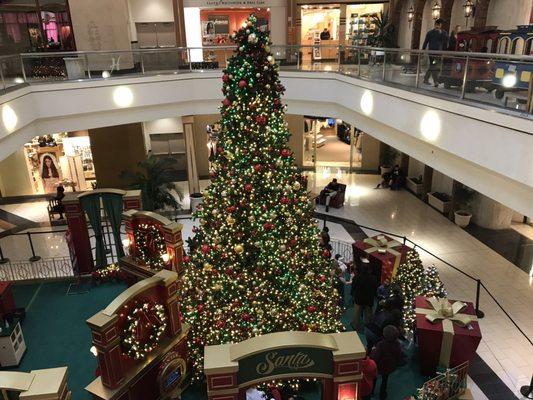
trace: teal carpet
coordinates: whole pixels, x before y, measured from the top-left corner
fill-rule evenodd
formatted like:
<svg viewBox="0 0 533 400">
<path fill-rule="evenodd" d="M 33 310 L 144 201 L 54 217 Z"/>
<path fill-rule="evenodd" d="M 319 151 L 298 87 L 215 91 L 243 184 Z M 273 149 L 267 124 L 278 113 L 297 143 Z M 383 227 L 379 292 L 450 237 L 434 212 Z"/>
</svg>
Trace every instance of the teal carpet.
<svg viewBox="0 0 533 400">
<path fill-rule="evenodd" d="M 94 373 L 97 365 L 95 357 L 88 351 L 91 345 L 90 331 L 85 322 L 87 318 L 106 307 L 115 297 L 125 289 L 125 284 L 108 283 L 94 287 L 87 293 L 67 296 L 68 282 L 49 283 L 13 286 L 13 293 L 17 307 L 27 307 L 26 319 L 23 325 L 23 331 L 28 349 L 19 367 L 11 370 L 24 371 L 68 365 L 69 371 L 69 384 L 75 400 L 90 400 L 91 398 L 83 388 L 94 379 Z M 416 388 L 421 386 L 425 380 L 418 371 L 416 350 L 407 349 L 407 363 L 389 377 L 389 400 L 400 400 L 416 392 Z M 200 385 L 188 388 L 183 395 L 183 400 L 207 400 L 205 387 Z M 306 400 L 319 400 L 319 392 L 310 387 L 303 390 L 302 394 Z M 342 318 L 346 327 L 351 330 L 349 323 L 353 311 L 349 307 Z"/>
</svg>

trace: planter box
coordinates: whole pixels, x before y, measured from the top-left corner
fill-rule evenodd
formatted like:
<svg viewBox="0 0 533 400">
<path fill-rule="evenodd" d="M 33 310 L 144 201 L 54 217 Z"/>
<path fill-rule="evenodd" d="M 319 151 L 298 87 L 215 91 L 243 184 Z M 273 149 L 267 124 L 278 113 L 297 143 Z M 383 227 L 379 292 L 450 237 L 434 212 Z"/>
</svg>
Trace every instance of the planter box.
<svg viewBox="0 0 533 400">
<path fill-rule="evenodd" d="M 424 185 L 423 183 L 416 183 L 411 179 L 413 178 L 407 178 L 406 182 L 406 186 L 408 190 L 409 190 L 415 194 L 420 196 L 423 193 Z"/>
<path fill-rule="evenodd" d="M 442 213 L 446 214 L 449 213 L 451 206 L 451 201 L 448 201 L 444 202 L 439 199 L 431 194 L 433 193 L 428 193 L 428 203 L 433 207 Z"/>
</svg>

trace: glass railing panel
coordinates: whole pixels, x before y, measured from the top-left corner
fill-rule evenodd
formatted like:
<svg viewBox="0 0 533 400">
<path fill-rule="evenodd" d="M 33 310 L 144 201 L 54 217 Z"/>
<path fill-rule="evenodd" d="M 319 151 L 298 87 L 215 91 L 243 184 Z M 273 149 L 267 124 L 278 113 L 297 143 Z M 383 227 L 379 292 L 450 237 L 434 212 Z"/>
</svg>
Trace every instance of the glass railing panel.
<svg viewBox="0 0 533 400">
<path fill-rule="evenodd" d="M 418 58 L 418 53 L 407 50 L 391 50 L 386 52 L 384 57 L 385 63 L 383 70 L 384 81 L 403 86 L 414 88 L 417 84 Z"/>
<path fill-rule="evenodd" d="M 272 55 L 278 63 L 281 70 L 298 70 L 300 65 L 301 49 L 299 46 L 271 46 L 271 51 Z"/>
<path fill-rule="evenodd" d="M 188 58 L 188 53 L 186 49 L 174 49 L 166 49 L 162 50 L 158 49 L 150 50 L 140 50 L 135 55 L 136 61 L 138 60 L 140 67 L 141 74 L 152 75 L 178 73 L 184 71 L 188 71 L 190 68 Z"/>
<path fill-rule="evenodd" d="M 67 76 L 69 80 L 75 79 L 78 74 L 78 65 L 85 68 L 85 72 L 86 78 L 95 79 L 108 79 L 141 74 L 141 63 L 139 58 L 134 51 L 117 51 L 111 52 L 86 53 L 83 58 L 70 60 L 66 60 L 67 66 Z M 71 75 L 69 67 L 70 62 L 74 63 L 76 73 Z"/>
<path fill-rule="evenodd" d="M 0 73 L 2 80 L 2 89 L 8 89 L 25 83 L 24 75 L 22 69 L 22 65 L 20 56 L 10 56 L 8 57 L 2 57 L 0 60 Z"/>
<path fill-rule="evenodd" d="M 85 69 L 83 65 L 83 59 L 77 54 L 70 54 L 60 55 L 56 53 L 46 54 L 48 53 L 37 53 L 35 54 L 27 54 L 22 56 L 23 64 L 27 82 L 32 83 L 56 81 L 62 81 L 67 80 L 67 65 L 72 74 L 76 68 L 78 79 L 85 79 Z M 81 60 L 80 64 L 75 67 L 76 60 Z"/>
<path fill-rule="evenodd" d="M 354 76 L 358 76 L 360 67 L 359 62 L 360 51 L 356 48 L 352 47 L 345 47 L 341 48 L 339 58 L 339 72 L 348 75 Z"/>
</svg>

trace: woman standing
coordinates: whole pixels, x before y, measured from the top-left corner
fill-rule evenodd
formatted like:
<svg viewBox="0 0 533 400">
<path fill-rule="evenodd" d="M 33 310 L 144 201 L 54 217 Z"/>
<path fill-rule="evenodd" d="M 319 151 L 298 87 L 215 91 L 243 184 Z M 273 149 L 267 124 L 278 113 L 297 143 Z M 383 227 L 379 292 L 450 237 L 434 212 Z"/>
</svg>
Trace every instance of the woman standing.
<svg viewBox="0 0 533 400">
<path fill-rule="evenodd" d="M 60 180 L 59 173 L 54 161 L 50 155 L 45 155 L 42 160 L 42 166 L 41 177 L 43 181 L 43 186 L 45 193 L 54 193 L 58 184 Z"/>
</svg>

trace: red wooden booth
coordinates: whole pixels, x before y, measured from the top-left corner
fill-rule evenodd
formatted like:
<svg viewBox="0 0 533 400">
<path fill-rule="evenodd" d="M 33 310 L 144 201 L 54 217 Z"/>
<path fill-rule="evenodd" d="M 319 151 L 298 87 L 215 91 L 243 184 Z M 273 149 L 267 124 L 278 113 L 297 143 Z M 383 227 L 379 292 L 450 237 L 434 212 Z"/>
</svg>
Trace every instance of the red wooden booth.
<svg viewBox="0 0 533 400">
<path fill-rule="evenodd" d="M 145 211 L 130 210 L 123 213 L 127 238 L 124 244 L 128 253 L 118 261 L 129 285 L 138 281 L 152 276 L 162 269 L 174 271 L 180 275 L 183 271 L 182 261 L 183 257 L 182 225 L 172 221 L 156 213 Z"/>
<path fill-rule="evenodd" d="M 152 400 L 168 398 L 179 394 L 187 376 L 189 367 L 187 360 L 187 338 L 189 327 L 181 324 L 179 316 L 178 289 L 178 276 L 175 272 L 162 270 L 151 277 L 141 281 L 130 287 L 111 302 L 106 308 L 87 320 L 92 333 L 92 343 L 96 351 L 100 376 L 87 386 L 86 390 L 92 394 L 94 399 L 103 400 Z"/>
</svg>

